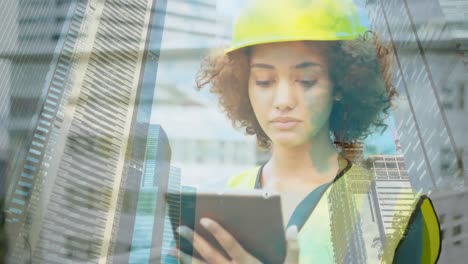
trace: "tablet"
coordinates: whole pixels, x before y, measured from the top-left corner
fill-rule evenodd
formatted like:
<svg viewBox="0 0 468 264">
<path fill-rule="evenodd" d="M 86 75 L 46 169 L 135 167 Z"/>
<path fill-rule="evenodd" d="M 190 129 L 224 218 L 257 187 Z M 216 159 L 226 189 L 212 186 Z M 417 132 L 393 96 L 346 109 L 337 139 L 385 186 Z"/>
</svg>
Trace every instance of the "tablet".
<svg viewBox="0 0 468 264">
<path fill-rule="evenodd" d="M 203 258 L 192 248 L 191 243 L 178 235 L 175 230 L 182 225 L 190 227 L 203 237 L 229 260 L 230 258 L 212 235 L 199 224 L 200 218 L 207 217 L 213 219 L 233 235 L 243 248 L 263 263 L 283 263 L 286 255 L 286 243 L 282 218 L 281 203 L 279 194 L 258 190 L 239 191 L 235 190 L 228 190 L 223 192 L 207 191 L 166 193 L 166 200 L 169 207 L 169 215 L 174 235 L 177 245 L 183 252 L 201 259 Z"/>
</svg>

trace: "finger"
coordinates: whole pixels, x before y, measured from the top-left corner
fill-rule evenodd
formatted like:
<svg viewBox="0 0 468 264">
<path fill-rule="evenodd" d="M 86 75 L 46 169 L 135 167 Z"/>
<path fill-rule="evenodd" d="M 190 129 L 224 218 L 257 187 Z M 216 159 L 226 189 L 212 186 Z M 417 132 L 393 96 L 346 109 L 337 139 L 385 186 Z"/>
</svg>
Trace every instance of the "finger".
<svg viewBox="0 0 468 264">
<path fill-rule="evenodd" d="M 186 239 L 191 242 L 196 251 L 209 263 L 227 263 L 228 261 L 215 249 L 203 238 L 195 232 L 189 228 L 185 226 L 180 226 L 178 229 L 179 234 Z"/>
<path fill-rule="evenodd" d="M 295 264 L 299 263 L 299 250 L 298 235 L 298 231 L 297 226 L 291 226 L 286 230 L 287 248 L 286 258 L 285 263 L 290 264 Z"/>
<path fill-rule="evenodd" d="M 251 255 L 244 250 L 243 248 L 231 234 L 224 229 L 221 225 L 214 221 L 205 217 L 200 220 L 200 224 L 213 234 L 213 235 L 220 244 L 226 251 L 231 258 L 237 262 L 242 263 L 246 263 Z"/>
<path fill-rule="evenodd" d="M 179 250 L 177 250 L 177 253 L 179 257 L 180 262 L 183 264 L 203 264 L 206 263 L 197 258 L 191 256 Z"/>
</svg>

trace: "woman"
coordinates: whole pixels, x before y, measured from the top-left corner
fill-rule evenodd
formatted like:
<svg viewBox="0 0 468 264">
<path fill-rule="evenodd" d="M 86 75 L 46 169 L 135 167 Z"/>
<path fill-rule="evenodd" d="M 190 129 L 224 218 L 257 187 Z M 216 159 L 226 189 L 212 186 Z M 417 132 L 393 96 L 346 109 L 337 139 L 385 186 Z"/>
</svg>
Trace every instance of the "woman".
<svg viewBox="0 0 468 264">
<path fill-rule="evenodd" d="M 411 214 L 397 215 L 394 234 L 386 235 L 370 217 L 368 202 L 373 184 L 368 172 L 346 159 L 336 148 L 334 142 L 353 142 L 366 137 L 372 128 L 384 127 L 383 119 L 390 105 L 391 95 L 386 58 L 379 47 L 379 59 L 370 38 L 364 38 L 355 7 L 351 1 L 325 0 L 306 1 L 302 0 L 276 1 L 257 0 L 242 13 L 235 27 L 232 46 L 222 53 L 209 56 L 200 70 L 200 84 L 211 83 L 211 91 L 219 96 L 221 106 L 235 125 L 245 128 L 247 133 L 256 135 L 260 146 L 271 148 L 272 158 L 265 164 L 232 177 L 229 183 L 230 188 L 259 188 L 279 192 L 282 200 L 283 222 L 287 223 L 288 251 L 286 263 L 366 263 L 389 262 L 402 263 L 435 262 L 439 254 L 438 225 L 435 229 L 429 224 L 438 222 L 429 200 L 415 196 Z M 232 259 L 227 259 L 193 231 L 185 227 L 179 229 L 181 236 L 188 238 L 192 236 L 194 247 L 208 263 L 260 263 L 248 252 L 219 223 L 203 218 L 201 224 L 214 235 Z M 180 252 L 183 261 L 189 257 Z"/>
</svg>

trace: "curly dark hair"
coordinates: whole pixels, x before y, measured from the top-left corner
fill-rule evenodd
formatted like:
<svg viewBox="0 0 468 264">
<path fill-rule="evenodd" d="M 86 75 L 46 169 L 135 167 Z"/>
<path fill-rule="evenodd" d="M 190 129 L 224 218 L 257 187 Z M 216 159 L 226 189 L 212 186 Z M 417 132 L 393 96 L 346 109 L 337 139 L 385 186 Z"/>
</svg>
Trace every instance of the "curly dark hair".
<svg viewBox="0 0 468 264">
<path fill-rule="evenodd" d="M 330 62 L 329 72 L 334 88 L 334 93 L 341 93 L 343 99 L 334 103 L 330 117 L 330 130 L 337 140 L 336 142 L 346 143 L 355 142 L 363 139 L 370 134 L 372 128 L 381 129 L 382 133 L 387 127 L 383 120 L 388 113 L 395 90 L 390 81 L 390 61 L 391 57 L 390 46 L 379 43 L 377 36 L 369 37 L 371 31 L 354 40 L 340 41 L 325 41 L 326 53 Z M 223 49 L 212 50 L 203 60 L 197 76 L 197 84 L 198 90 L 210 83 L 210 92 L 217 94 L 219 98 L 219 105 L 232 122 L 234 127 L 245 128 L 245 132 L 250 135 L 256 135 L 259 147 L 269 148 L 271 142 L 256 119 L 248 94 L 248 82 L 250 69 L 248 63 L 251 49 L 247 47 L 224 55 Z"/>
</svg>

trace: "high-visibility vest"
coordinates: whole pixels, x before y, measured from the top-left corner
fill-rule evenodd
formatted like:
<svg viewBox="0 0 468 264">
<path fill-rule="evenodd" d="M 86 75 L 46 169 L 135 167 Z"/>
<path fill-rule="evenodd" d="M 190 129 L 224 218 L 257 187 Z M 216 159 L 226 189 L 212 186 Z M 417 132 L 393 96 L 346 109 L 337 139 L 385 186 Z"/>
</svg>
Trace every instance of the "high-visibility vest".
<svg viewBox="0 0 468 264">
<path fill-rule="evenodd" d="M 438 220 L 431 202 L 426 196 L 406 192 L 395 196 L 395 209 L 391 218 L 393 232 L 384 232 L 379 225 L 379 221 L 373 216 L 372 195 L 373 180 L 369 171 L 357 165 L 350 163 L 334 181 L 325 188 L 318 202 L 297 235 L 300 248 L 300 254 L 299 259 L 300 263 L 392 263 L 398 245 L 407 232 L 407 228 L 413 217 L 415 210 L 419 208 L 423 218 L 423 238 L 421 263 L 436 263 L 440 252 L 440 228 Z M 228 187 L 232 189 L 254 189 L 260 167 L 256 167 L 243 172 L 229 179 Z"/>
</svg>

